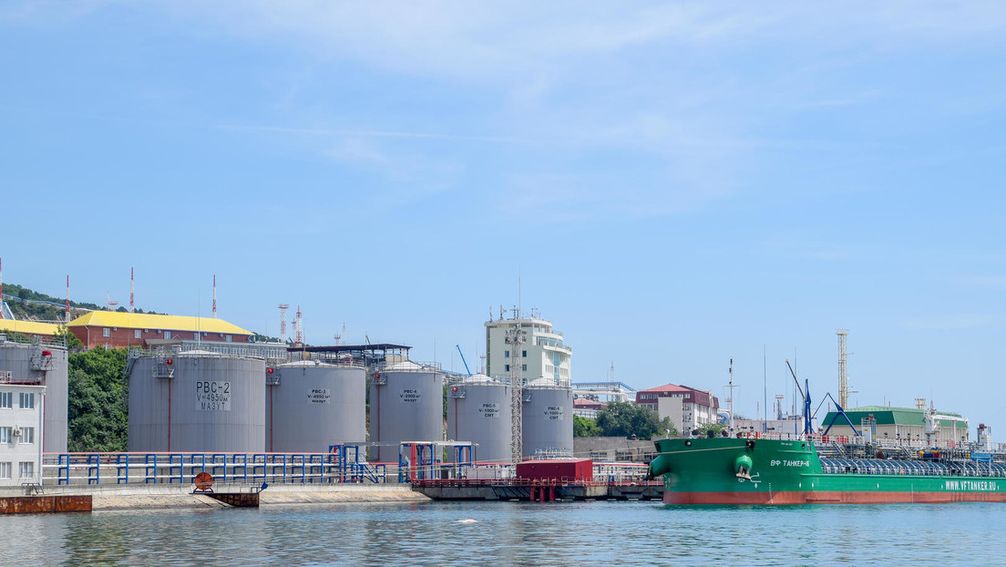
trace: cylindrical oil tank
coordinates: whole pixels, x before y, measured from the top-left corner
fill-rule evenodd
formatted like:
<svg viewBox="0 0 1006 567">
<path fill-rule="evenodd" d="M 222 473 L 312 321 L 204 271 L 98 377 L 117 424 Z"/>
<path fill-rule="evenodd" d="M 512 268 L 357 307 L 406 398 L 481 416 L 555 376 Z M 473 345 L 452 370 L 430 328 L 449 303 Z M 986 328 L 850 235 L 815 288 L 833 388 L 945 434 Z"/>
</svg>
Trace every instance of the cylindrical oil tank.
<svg viewBox="0 0 1006 567">
<path fill-rule="evenodd" d="M 404 361 L 386 366 L 372 375 L 370 390 L 370 439 L 376 445 L 372 448 L 370 458 L 379 462 L 398 462 L 399 444 L 403 441 L 443 441 L 443 375 L 439 370 L 408 361 Z"/>
<path fill-rule="evenodd" d="M 0 342 L 0 373 L 10 372 L 10 381 L 45 385 L 44 419 L 42 436 L 43 452 L 67 452 L 68 396 L 68 360 L 66 348 L 39 344 L 26 344 L 10 341 Z"/>
<path fill-rule="evenodd" d="M 526 458 L 546 458 L 571 457 L 573 452 L 573 401 L 572 392 L 569 387 L 556 386 L 551 381 L 540 380 L 529 383 L 523 390 L 522 422 L 522 452 Z"/>
<path fill-rule="evenodd" d="M 349 442 L 363 443 L 366 439 L 365 407 L 366 401 L 366 370 L 359 366 L 326 364 L 311 360 L 286 363 L 267 370 L 266 381 L 266 411 L 267 415 L 266 450 L 272 452 L 328 452 L 330 445 Z"/>
<path fill-rule="evenodd" d="M 448 439 L 458 441 L 469 441 L 477 444 L 475 451 L 475 459 L 480 462 L 510 462 L 512 457 L 511 441 L 512 437 L 512 390 L 509 384 L 495 380 L 483 375 L 475 375 L 450 384 L 448 395 Z"/>
<path fill-rule="evenodd" d="M 265 448 L 265 362 L 261 359 L 225 355 L 203 351 L 189 351 L 168 355 L 139 357 L 130 361 L 129 390 L 128 446 L 130 452 L 263 452 Z"/>
</svg>

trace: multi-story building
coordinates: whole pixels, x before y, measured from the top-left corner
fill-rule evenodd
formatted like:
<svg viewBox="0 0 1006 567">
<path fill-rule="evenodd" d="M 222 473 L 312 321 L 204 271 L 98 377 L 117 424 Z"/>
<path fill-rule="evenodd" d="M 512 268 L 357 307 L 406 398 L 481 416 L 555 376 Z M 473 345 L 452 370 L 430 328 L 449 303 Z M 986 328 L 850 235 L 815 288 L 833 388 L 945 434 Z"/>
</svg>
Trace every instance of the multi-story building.
<svg viewBox="0 0 1006 567">
<path fill-rule="evenodd" d="M 563 334 L 554 330 L 551 322 L 537 317 L 528 318 L 491 320 L 485 323 L 486 331 L 486 374 L 493 377 L 510 376 L 514 364 L 520 376 L 525 382 L 543 380 L 558 385 L 569 386 L 571 377 L 571 364 L 572 348 L 565 344 Z M 516 326 L 525 332 L 525 342 L 517 348 L 506 343 L 506 332 Z"/>
<path fill-rule="evenodd" d="M 662 386 L 639 391 L 636 395 L 637 404 L 644 405 L 656 411 L 660 419 L 669 418 L 681 434 L 687 434 L 693 430 L 706 424 L 718 423 L 719 402 L 716 396 L 709 392 L 685 386 L 672 384 L 667 384 Z"/>
<path fill-rule="evenodd" d="M 92 311 L 74 320 L 67 324 L 68 329 L 88 348 L 99 346 L 114 348 L 127 347 L 144 347 L 182 341 L 197 341 L 221 343 L 248 343 L 253 333 L 221 319 L 211 318 L 108 311 Z"/>
<path fill-rule="evenodd" d="M 18 486 L 24 483 L 41 484 L 42 445 L 44 418 L 45 386 L 11 383 L 11 373 L 7 371 L 0 371 L 0 486 Z"/>
</svg>

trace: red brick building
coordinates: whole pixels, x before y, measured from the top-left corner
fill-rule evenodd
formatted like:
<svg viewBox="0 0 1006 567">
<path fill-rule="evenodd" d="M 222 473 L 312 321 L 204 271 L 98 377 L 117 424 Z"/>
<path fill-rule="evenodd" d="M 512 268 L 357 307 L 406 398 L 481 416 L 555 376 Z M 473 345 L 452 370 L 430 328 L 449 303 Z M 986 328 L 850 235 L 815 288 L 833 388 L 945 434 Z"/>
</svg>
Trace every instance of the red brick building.
<svg viewBox="0 0 1006 567">
<path fill-rule="evenodd" d="M 70 322 L 66 327 L 88 348 L 102 346 L 114 348 L 135 346 L 140 347 L 148 346 L 153 341 L 162 344 L 166 341 L 197 340 L 224 343 L 248 343 L 252 332 L 220 319 L 210 318 L 103 311 L 92 311 Z"/>
</svg>

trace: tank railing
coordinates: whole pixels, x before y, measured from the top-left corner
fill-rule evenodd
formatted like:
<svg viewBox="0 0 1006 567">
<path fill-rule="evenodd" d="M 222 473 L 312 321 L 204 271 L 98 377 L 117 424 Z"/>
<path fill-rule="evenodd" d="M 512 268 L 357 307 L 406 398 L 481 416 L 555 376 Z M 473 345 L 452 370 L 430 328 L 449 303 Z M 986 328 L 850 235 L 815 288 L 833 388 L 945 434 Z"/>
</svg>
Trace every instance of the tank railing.
<svg viewBox="0 0 1006 567">
<path fill-rule="evenodd" d="M 42 467 L 43 483 L 48 485 L 159 484 L 191 484 L 194 476 L 203 471 L 210 473 L 218 482 L 225 483 L 318 484 L 375 483 L 388 483 L 388 467 L 384 464 L 340 463 L 336 455 L 329 453 L 62 453 L 45 455 Z"/>
<path fill-rule="evenodd" d="M 43 337 L 36 335 L 32 335 L 14 331 L 0 331 L 0 344 L 6 343 L 10 343 L 43 347 L 65 349 L 67 348 L 66 338 L 60 336 L 47 336 Z"/>
</svg>

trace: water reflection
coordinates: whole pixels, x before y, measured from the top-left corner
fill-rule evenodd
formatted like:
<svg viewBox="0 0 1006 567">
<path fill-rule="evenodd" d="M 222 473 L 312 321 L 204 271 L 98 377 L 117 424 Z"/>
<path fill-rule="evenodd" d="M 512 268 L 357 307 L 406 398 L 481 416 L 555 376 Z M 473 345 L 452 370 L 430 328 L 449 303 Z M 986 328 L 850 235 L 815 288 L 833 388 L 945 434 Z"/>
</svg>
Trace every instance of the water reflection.
<svg viewBox="0 0 1006 567">
<path fill-rule="evenodd" d="M 590 502 L 569 504 L 481 503 L 275 507 L 252 510 L 101 512 L 90 514 L 0 517 L 7 543 L 0 547 L 0 565 L 184 565 L 213 562 L 249 565 L 479 565 L 564 565 L 584 563 L 631 565 L 705 565 L 723 562 L 746 565 L 813 565 L 829 564 L 942 565 L 960 563 L 965 549 L 968 564 L 997 564 L 1006 552 L 1006 505 L 990 504 L 861 506 L 669 508 L 656 504 Z"/>
</svg>

